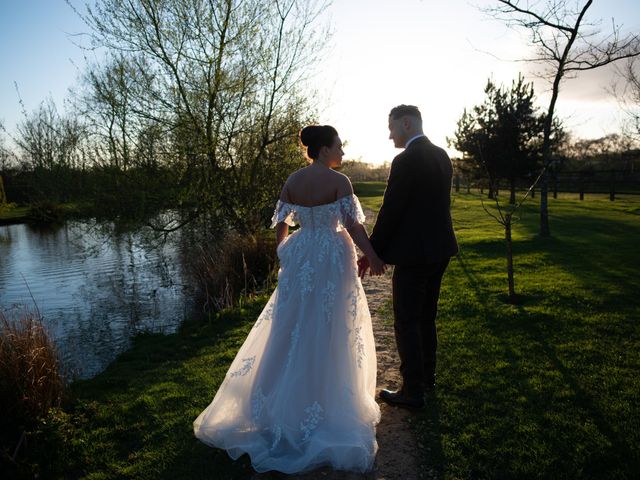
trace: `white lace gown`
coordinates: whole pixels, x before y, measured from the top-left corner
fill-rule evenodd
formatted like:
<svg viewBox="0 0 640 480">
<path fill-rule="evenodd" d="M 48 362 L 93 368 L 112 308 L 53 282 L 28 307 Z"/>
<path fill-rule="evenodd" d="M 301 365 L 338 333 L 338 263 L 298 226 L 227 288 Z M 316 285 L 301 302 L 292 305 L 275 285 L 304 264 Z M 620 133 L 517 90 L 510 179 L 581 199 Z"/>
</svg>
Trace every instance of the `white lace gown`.
<svg viewBox="0 0 640 480">
<path fill-rule="evenodd" d="M 297 221 L 301 228 L 289 235 L 277 248 L 281 266 L 278 276 L 278 285 L 239 351 L 212 402 L 194 421 L 195 436 L 208 445 L 226 450 L 233 460 L 247 452 L 257 472 L 274 470 L 286 473 L 304 472 L 327 464 L 338 470 L 366 471 L 372 468 L 377 449 L 375 426 L 380 420 L 380 410 L 374 399 L 376 376 L 376 355 L 370 315 L 362 286 L 357 274 L 355 247 L 345 228 L 365 218 L 356 195 L 349 195 L 329 204 L 312 207 L 304 207 L 279 201 L 272 220 L 272 227 L 282 220 L 292 227 Z"/>
</svg>

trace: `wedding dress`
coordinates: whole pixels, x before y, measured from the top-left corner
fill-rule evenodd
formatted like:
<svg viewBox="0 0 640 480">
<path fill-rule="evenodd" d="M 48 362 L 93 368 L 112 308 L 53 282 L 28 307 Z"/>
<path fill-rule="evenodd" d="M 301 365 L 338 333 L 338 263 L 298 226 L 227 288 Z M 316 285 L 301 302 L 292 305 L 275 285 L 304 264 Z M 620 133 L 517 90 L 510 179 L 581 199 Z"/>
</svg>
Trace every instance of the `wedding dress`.
<svg viewBox="0 0 640 480">
<path fill-rule="evenodd" d="M 275 470 L 286 473 L 304 472 L 327 464 L 338 470 L 364 471 L 371 470 L 377 449 L 375 426 L 380 420 L 379 407 L 374 399 L 376 376 L 376 355 L 370 315 L 362 286 L 357 272 L 355 247 L 346 229 L 356 221 L 364 222 L 364 215 L 356 195 L 349 195 L 329 204 L 312 207 L 305 207 L 278 201 L 271 227 L 282 221 L 293 227 L 297 221 L 301 228 L 287 236 L 277 249 L 280 265 L 278 285 L 237 354 L 212 402 L 194 421 L 195 436 L 208 445 L 226 450 L 234 460 L 246 452 L 257 472 Z"/>
</svg>

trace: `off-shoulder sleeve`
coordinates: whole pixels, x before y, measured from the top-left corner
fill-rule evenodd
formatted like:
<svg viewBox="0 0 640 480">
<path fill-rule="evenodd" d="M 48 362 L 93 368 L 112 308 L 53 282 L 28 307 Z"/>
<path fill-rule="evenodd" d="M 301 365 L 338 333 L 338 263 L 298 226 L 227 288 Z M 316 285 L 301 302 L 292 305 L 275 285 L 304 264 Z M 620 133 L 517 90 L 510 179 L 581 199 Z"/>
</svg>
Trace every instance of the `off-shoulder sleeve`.
<svg viewBox="0 0 640 480">
<path fill-rule="evenodd" d="M 353 194 L 341 198 L 338 202 L 340 217 L 340 221 L 345 228 L 351 228 L 356 223 L 363 223 L 366 218 L 359 201 L 355 194 Z"/>
<path fill-rule="evenodd" d="M 295 217 L 294 219 L 295 212 L 294 205 L 278 200 L 271 221 L 272 222 L 270 228 L 274 228 L 278 223 L 283 222 L 290 226 L 295 226 Z"/>
</svg>

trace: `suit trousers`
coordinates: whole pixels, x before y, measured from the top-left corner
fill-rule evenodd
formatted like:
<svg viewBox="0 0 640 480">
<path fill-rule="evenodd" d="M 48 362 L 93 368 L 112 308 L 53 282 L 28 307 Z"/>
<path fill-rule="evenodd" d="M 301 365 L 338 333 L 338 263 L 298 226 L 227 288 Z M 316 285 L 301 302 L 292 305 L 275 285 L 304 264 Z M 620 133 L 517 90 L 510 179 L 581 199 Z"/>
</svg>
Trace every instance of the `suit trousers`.
<svg viewBox="0 0 640 480">
<path fill-rule="evenodd" d="M 449 263 L 449 259 L 440 262 L 411 266 L 399 265 L 395 266 L 392 279 L 393 293 L 394 328 L 396 341 L 400 359 L 400 370 L 403 381 L 403 393 L 410 395 L 421 395 L 424 387 L 435 380 L 437 339 L 436 322 L 437 307 L 442 277 Z"/>
</svg>

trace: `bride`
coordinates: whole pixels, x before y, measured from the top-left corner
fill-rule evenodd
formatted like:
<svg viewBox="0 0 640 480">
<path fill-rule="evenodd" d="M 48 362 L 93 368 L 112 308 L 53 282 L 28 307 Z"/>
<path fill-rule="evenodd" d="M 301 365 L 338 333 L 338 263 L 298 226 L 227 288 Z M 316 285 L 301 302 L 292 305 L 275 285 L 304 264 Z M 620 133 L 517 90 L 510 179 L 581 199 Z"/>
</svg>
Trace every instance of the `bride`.
<svg viewBox="0 0 640 480">
<path fill-rule="evenodd" d="M 311 164 L 293 173 L 286 181 L 272 219 L 272 227 L 276 227 L 277 251 L 280 262 L 278 285 L 239 351 L 212 402 L 194 421 L 195 436 L 208 445 L 226 450 L 233 460 L 247 452 L 256 471 L 304 472 L 327 464 L 337 470 L 366 471 L 371 470 L 377 449 L 374 426 L 379 422 L 380 410 L 374 399 L 376 376 L 376 355 L 369 310 L 357 271 L 354 241 L 368 258 L 372 274 L 382 274 L 386 268 L 371 246 L 363 225 L 364 215 L 348 177 L 331 169 L 341 164 L 343 153 L 341 140 L 332 126 L 307 126 L 300 133 L 300 140 L 306 148 Z M 289 228 L 297 223 L 301 227 L 289 236 Z"/>
</svg>

